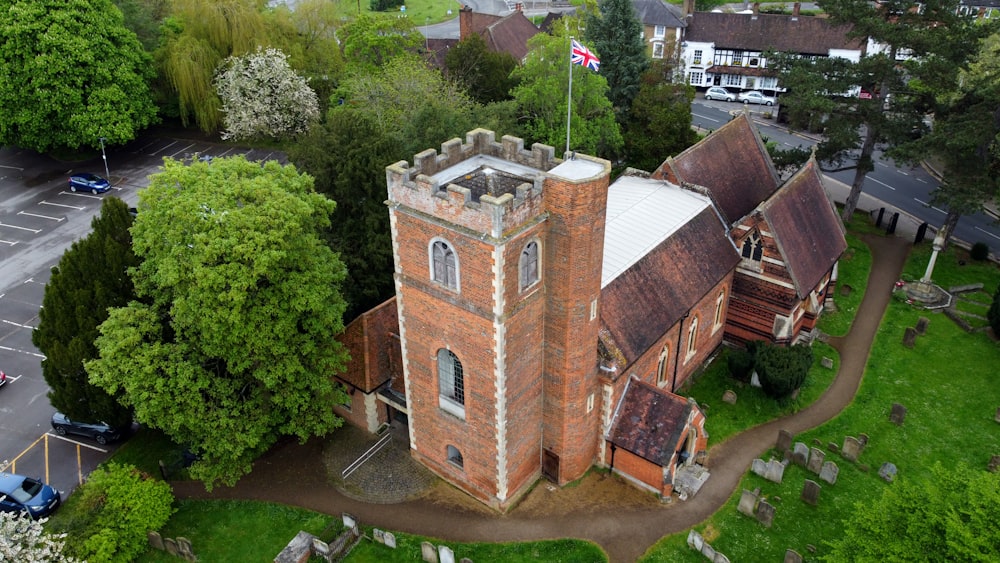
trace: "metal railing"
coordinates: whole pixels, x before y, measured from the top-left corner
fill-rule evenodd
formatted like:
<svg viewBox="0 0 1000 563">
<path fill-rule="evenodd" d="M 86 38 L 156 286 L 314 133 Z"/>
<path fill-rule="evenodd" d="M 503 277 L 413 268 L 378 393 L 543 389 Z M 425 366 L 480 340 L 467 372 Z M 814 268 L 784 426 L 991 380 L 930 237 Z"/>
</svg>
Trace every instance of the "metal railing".
<svg viewBox="0 0 1000 563">
<path fill-rule="evenodd" d="M 391 441 L 392 438 L 391 433 L 386 433 L 383 437 L 357 459 L 342 471 L 342 478 L 345 479 L 351 475 L 355 471 L 365 462 L 371 458 L 387 444 Z"/>
</svg>

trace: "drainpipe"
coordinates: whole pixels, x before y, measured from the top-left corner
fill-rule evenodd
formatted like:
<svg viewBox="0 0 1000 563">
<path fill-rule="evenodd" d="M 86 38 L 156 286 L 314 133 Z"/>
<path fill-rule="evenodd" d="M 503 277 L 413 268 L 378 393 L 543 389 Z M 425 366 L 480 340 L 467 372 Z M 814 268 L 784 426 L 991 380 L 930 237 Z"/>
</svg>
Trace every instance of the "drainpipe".
<svg viewBox="0 0 1000 563">
<path fill-rule="evenodd" d="M 688 311 L 681 317 L 679 331 L 678 340 L 675 352 L 675 364 L 672 377 L 671 388 L 671 393 L 674 393 L 676 386 L 676 380 L 680 351 L 682 344 L 684 320 L 688 318 L 690 311 Z"/>
<path fill-rule="evenodd" d="M 613 474 L 614 462 L 615 453 L 617 448 L 615 444 L 613 442 L 610 446 L 611 452 L 611 456 L 609 470 L 609 474 Z"/>
</svg>

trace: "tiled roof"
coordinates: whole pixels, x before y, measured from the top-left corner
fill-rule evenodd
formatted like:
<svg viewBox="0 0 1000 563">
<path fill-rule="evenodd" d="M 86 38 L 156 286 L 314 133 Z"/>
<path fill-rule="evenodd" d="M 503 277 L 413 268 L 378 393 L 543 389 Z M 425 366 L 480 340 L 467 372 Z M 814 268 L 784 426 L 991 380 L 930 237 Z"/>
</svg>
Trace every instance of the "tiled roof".
<svg viewBox="0 0 1000 563">
<path fill-rule="evenodd" d="M 703 297 L 706 291 L 729 276 L 739 261 L 739 255 L 728 235 L 728 228 L 723 225 L 713 207 L 706 205 L 670 233 L 669 237 L 642 254 L 641 258 L 619 274 L 601 290 L 601 323 L 617 349 L 625 358 L 628 366 L 645 352 Z M 664 188 L 681 195 L 685 190 L 664 183 Z M 644 226 L 632 223 L 633 231 L 639 234 Z M 606 231 L 612 231 L 610 214 Z M 609 210 L 612 198 L 609 189 Z M 663 206 L 664 217 L 669 216 Z M 657 214 L 653 207 L 651 216 Z"/>
<path fill-rule="evenodd" d="M 667 3 L 662 0 L 633 0 L 633 5 L 639 21 L 646 25 L 658 25 L 670 28 L 682 28 L 686 26 L 680 7 Z"/>
<path fill-rule="evenodd" d="M 704 187 L 708 190 L 727 222 L 731 225 L 753 210 L 776 190 L 779 184 L 779 177 L 754 124 L 747 113 L 743 113 L 694 145 L 675 157 L 668 159 L 654 176 Z"/>
<path fill-rule="evenodd" d="M 492 51 L 510 53 L 519 63 L 527 56 L 528 50 L 527 43 L 530 38 L 541 32 L 521 11 L 516 11 L 504 17 L 490 16 L 486 14 L 474 14 L 470 25 L 472 30 L 480 34 Z M 493 22 L 488 18 L 496 18 Z"/>
<path fill-rule="evenodd" d="M 688 23 L 685 34 L 685 41 L 713 43 L 717 49 L 722 48 L 764 51 L 768 49 L 806 54 L 827 55 L 831 49 L 861 50 L 865 41 L 848 37 L 849 26 L 835 26 L 829 19 L 819 17 L 764 14 L 759 15 L 706 12 L 696 12 Z"/>
<path fill-rule="evenodd" d="M 635 379 L 631 379 L 628 383 L 617 409 L 607 438 L 609 442 L 655 464 L 666 466 L 676 450 L 686 425 L 692 406 L 687 399 L 664 391 Z"/>
<path fill-rule="evenodd" d="M 347 347 L 351 358 L 344 373 L 338 374 L 338 378 L 347 383 L 366 392 L 371 392 L 393 378 L 402 380 L 402 367 L 396 299 L 394 297 L 361 315 L 345 327 L 344 332 L 336 338 Z"/>
<path fill-rule="evenodd" d="M 813 159 L 791 178 L 767 201 L 760 206 L 790 273 L 799 298 L 805 298 L 829 271 L 847 247 L 843 225 L 833 205 L 826 195 L 818 167 Z"/>
</svg>

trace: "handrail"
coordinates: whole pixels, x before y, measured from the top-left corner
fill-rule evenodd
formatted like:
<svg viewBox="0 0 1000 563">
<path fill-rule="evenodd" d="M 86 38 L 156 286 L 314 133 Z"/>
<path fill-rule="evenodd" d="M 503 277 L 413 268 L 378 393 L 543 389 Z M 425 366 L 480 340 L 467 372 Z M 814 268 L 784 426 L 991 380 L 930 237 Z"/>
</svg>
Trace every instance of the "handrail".
<svg viewBox="0 0 1000 563">
<path fill-rule="evenodd" d="M 362 464 L 373 456 L 392 439 L 391 433 L 386 433 L 383 437 L 356 460 L 342 471 L 342 478 L 345 479 L 362 465 Z"/>
</svg>

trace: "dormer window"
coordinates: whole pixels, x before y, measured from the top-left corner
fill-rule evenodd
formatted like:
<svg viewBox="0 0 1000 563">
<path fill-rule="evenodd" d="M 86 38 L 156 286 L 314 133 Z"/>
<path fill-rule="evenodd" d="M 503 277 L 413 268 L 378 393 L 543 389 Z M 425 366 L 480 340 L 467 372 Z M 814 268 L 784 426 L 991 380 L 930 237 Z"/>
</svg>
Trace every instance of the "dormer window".
<svg viewBox="0 0 1000 563">
<path fill-rule="evenodd" d="M 758 233 L 755 232 L 743 241 L 741 254 L 743 258 L 759 262 L 762 258 L 763 243 Z"/>
</svg>

